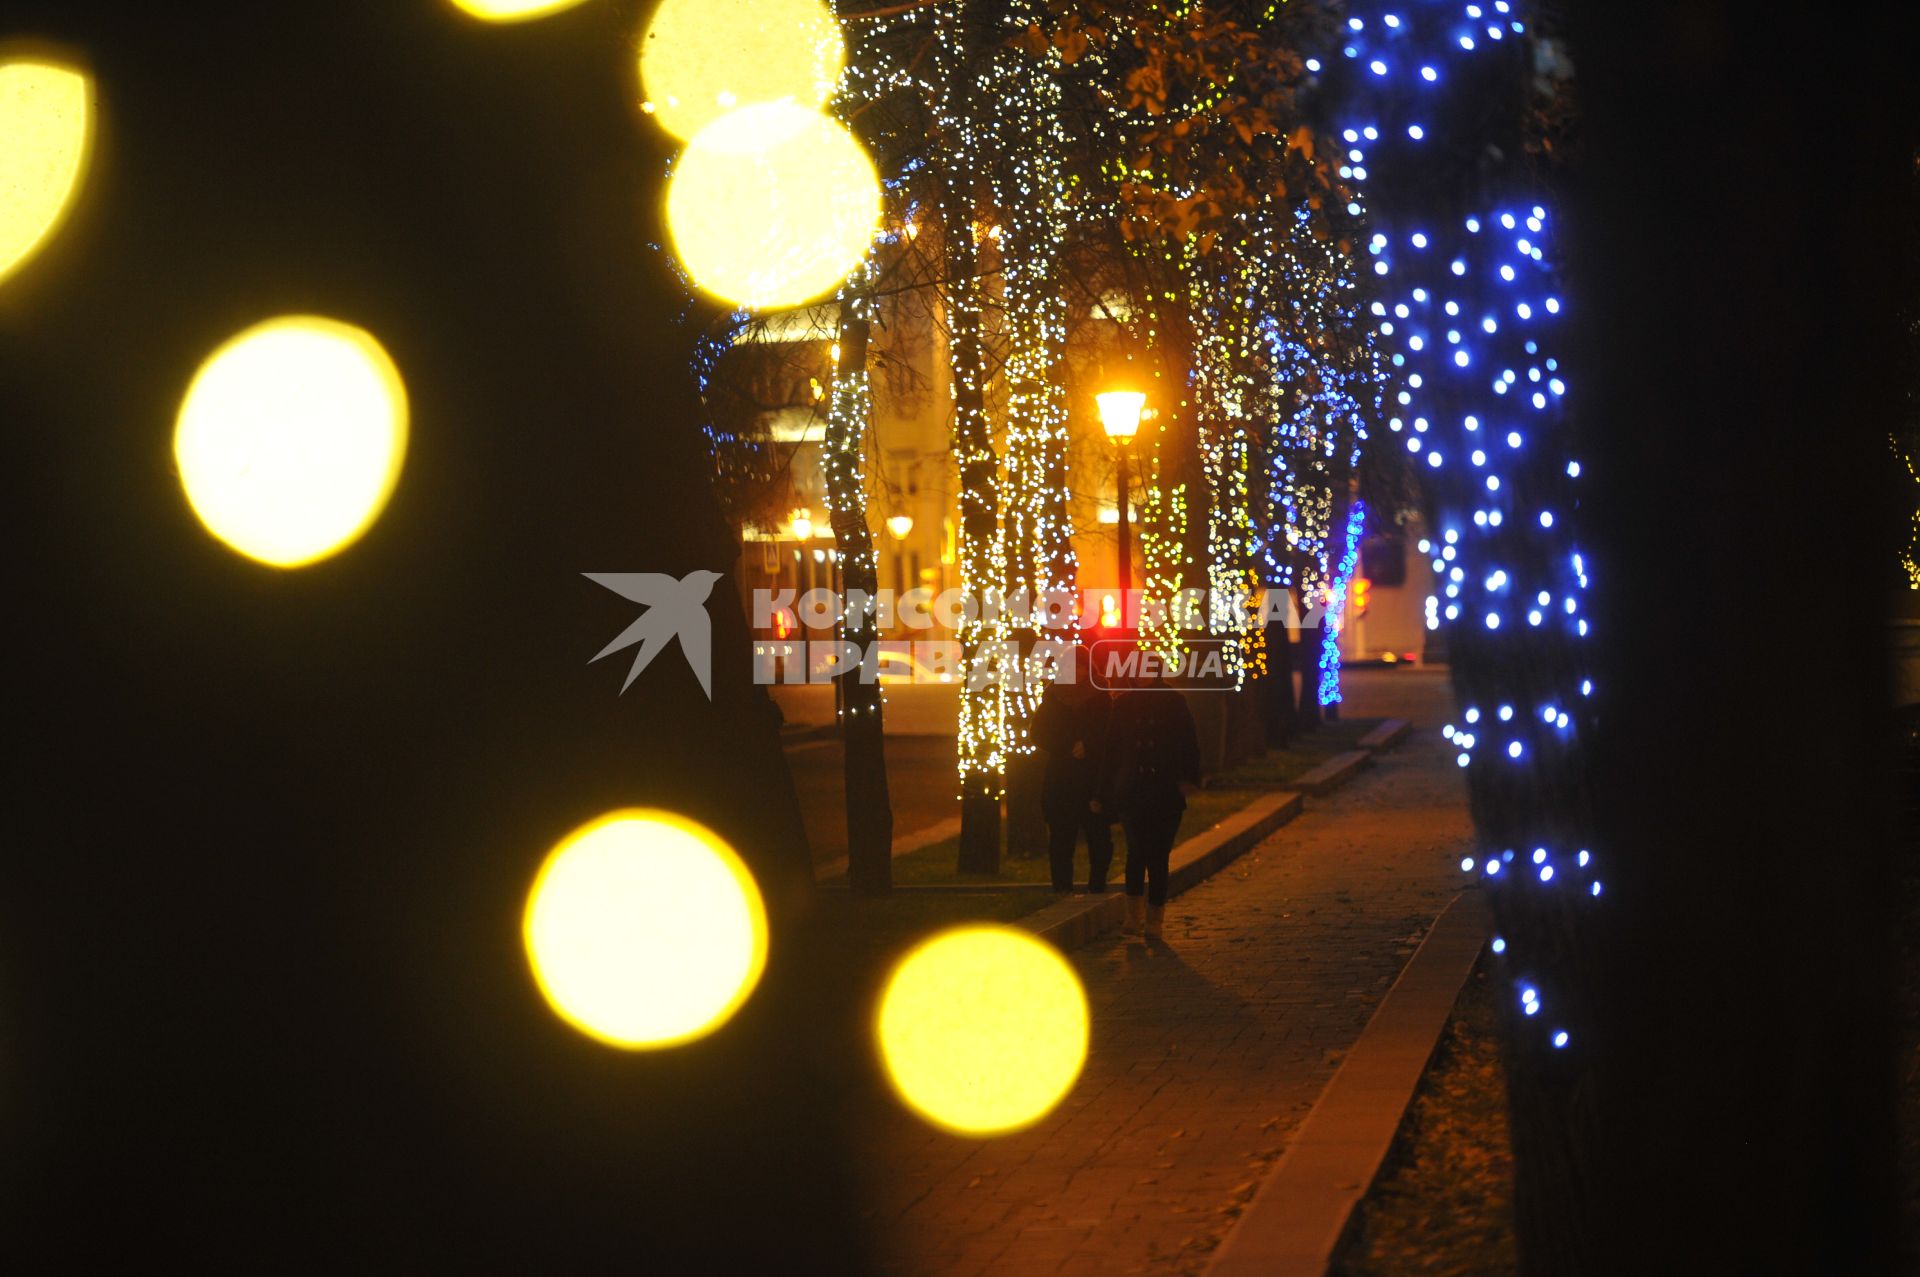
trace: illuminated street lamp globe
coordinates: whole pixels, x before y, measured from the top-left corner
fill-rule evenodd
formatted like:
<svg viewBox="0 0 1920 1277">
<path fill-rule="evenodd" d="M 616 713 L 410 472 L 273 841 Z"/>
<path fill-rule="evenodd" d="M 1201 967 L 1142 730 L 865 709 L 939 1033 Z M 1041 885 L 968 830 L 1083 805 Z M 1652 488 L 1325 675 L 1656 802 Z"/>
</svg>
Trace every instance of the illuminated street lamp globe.
<svg viewBox="0 0 1920 1277">
<path fill-rule="evenodd" d="M 914 526 L 914 520 L 910 515 L 898 514 L 889 517 L 886 521 L 887 530 L 895 540 L 904 540 L 910 534 Z"/>
<path fill-rule="evenodd" d="M 1136 391 L 1115 390 L 1101 393 L 1095 396 L 1101 421 L 1106 434 L 1117 442 L 1124 442 L 1132 439 L 1137 433 L 1145 403 L 1145 393 Z"/>
</svg>

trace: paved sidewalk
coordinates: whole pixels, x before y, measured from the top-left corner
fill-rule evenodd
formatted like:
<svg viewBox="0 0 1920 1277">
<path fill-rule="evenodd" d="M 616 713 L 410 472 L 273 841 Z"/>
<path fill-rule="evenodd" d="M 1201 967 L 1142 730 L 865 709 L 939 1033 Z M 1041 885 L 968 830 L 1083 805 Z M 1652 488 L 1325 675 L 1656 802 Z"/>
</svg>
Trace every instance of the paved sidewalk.
<svg viewBox="0 0 1920 1277">
<path fill-rule="evenodd" d="M 1083 1079 L 1060 1109 L 1033 1129 L 996 1140 L 970 1141 L 931 1130 L 895 1108 L 876 1114 L 867 1135 L 871 1217 L 885 1271 L 907 1274 L 1055 1275 L 1199 1272 L 1440 910 L 1461 885 L 1456 863 L 1469 834 L 1462 782 L 1437 730 L 1451 709 L 1449 686 L 1440 672 L 1403 670 L 1350 674 L 1350 712 L 1410 717 L 1413 735 L 1370 770 L 1210 880 L 1169 903 L 1166 928 L 1171 952 L 1150 956 L 1137 944 L 1101 940 L 1073 954 L 1094 1009 L 1092 1052 Z"/>
</svg>

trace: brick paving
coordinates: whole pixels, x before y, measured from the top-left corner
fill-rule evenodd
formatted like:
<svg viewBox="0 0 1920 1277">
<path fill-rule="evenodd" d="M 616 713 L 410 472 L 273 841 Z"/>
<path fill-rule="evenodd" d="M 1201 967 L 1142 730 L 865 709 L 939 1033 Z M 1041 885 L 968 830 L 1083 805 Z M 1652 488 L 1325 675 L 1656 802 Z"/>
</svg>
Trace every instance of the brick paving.
<svg viewBox="0 0 1920 1277">
<path fill-rule="evenodd" d="M 1083 1078 L 1061 1107 L 1034 1128 L 996 1140 L 970 1141 L 932 1130 L 892 1107 L 873 1115 L 866 1136 L 870 1216 L 883 1271 L 903 1274 L 1088 1275 L 1197 1273 L 1318 1095 L 1431 923 L 1461 884 L 1456 862 L 1471 833 L 1459 774 L 1437 730 L 1452 708 L 1443 671 L 1354 671 L 1348 688 L 1351 714 L 1407 716 L 1416 729 L 1397 749 L 1212 879 L 1169 903 L 1166 952 L 1153 954 L 1118 939 L 1097 941 L 1071 955 L 1088 989 L 1093 1016 L 1092 1050 Z"/>
</svg>

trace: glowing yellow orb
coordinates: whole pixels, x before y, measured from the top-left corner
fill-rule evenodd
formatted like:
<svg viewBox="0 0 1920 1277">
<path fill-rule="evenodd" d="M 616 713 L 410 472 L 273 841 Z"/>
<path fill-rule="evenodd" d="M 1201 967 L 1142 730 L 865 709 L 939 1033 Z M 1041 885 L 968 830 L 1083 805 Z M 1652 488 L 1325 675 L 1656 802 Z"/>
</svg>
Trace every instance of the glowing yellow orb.
<svg viewBox="0 0 1920 1277">
<path fill-rule="evenodd" d="M 726 300 L 758 309 L 799 304 L 830 290 L 865 257 L 881 210 L 880 184 L 873 164 L 856 139 L 840 123 L 813 111 L 785 103 L 745 107 L 720 118 L 697 135 L 677 162 L 668 194 L 668 221 L 675 249 L 698 285 Z"/>
<path fill-rule="evenodd" d="M 711 122 L 737 107 L 786 100 L 806 108 L 820 108 L 832 93 L 844 66 L 844 42 L 837 19 L 822 0 L 662 0 L 641 41 L 640 70 L 648 111 L 674 136 L 688 140 Z"/>
<path fill-rule="evenodd" d="M 936 1124 L 967 1135 L 998 1134 L 1031 1124 L 1053 1109 L 1072 1087 L 1086 1061 L 1090 1018 L 1084 989 L 1076 973 L 1058 951 L 1028 932 L 982 925 L 942 933 L 910 953 L 890 976 L 878 1014 L 878 1041 L 890 1079 L 905 1102 Z"/>
<path fill-rule="evenodd" d="M 529 960 L 540 990 L 561 1017 L 595 1039 L 628 1049 L 668 1047 L 706 1035 L 725 1023 L 752 993 L 767 962 L 768 928 L 762 897 L 750 872 L 732 849 L 710 831 L 690 821 L 657 810 L 631 809 L 613 812 L 573 832 L 550 853 L 529 894 L 522 930 Z"/>
<path fill-rule="evenodd" d="M 361 328 L 315 316 L 285 316 L 264 322 L 231 339 L 204 362 L 187 391 L 173 436 L 176 465 L 190 505 L 210 532 L 244 555 L 277 567 L 298 567 L 337 552 L 358 538 L 384 509 L 402 467 L 408 432 L 408 403 L 399 373 L 379 343 Z"/>
<path fill-rule="evenodd" d="M 573 7 L 582 0 L 452 0 L 456 6 L 470 15 L 492 22 L 515 22 L 541 17 Z"/>
<path fill-rule="evenodd" d="M 79 187 L 92 144 L 91 80 L 84 74 L 70 68 L 34 60 L 0 62 L 0 281 L 15 271 L 54 231 Z"/>
</svg>

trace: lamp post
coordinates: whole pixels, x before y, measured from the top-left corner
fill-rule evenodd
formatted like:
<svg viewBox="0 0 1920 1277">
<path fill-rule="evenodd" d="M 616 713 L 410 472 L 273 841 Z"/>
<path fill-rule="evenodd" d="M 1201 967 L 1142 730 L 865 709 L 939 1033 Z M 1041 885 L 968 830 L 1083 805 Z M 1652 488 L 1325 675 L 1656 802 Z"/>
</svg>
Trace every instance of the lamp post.
<svg viewBox="0 0 1920 1277">
<path fill-rule="evenodd" d="M 902 513 L 889 516 L 885 522 L 887 531 L 896 543 L 894 554 L 895 562 L 896 599 L 906 592 L 906 575 L 904 542 L 913 530 L 914 521 L 911 515 Z"/>
<path fill-rule="evenodd" d="M 1122 626 L 1126 624 L 1127 598 L 1131 583 L 1131 538 L 1129 508 L 1128 446 L 1137 433 L 1145 401 L 1145 394 L 1137 391 L 1115 390 L 1097 394 L 1096 400 L 1102 425 L 1108 437 L 1114 441 L 1117 471 L 1117 515 L 1119 613 Z"/>
<path fill-rule="evenodd" d="M 808 543 L 812 537 L 814 529 L 810 509 L 803 507 L 792 511 L 789 520 L 789 533 L 801 544 L 796 554 L 795 580 L 797 594 L 804 595 L 811 587 L 812 567 L 807 555 Z"/>
</svg>

